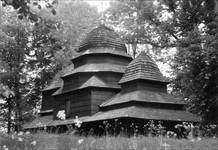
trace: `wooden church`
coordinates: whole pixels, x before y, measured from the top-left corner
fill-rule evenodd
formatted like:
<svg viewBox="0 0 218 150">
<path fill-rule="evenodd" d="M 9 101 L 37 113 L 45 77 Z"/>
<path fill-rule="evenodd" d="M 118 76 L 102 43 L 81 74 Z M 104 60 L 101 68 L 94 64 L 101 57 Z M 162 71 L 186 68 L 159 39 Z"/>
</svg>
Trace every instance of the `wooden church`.
<svg viewBox="0 0 218 150">
<path fill-rule="evenodd" d="M 24 129 L 28 130 L 41 128 L 44 127 L 63 127 L 67 125 L 73 124 L 75 118 L 77 115 L 82 122 L 83 128 L 87 129 L 91 128 L 99 130 L 99 125 L 106 122 L 115 123 L 117 120 L 127 128 L 132 124 L 136 124 L 139 126 L 150 120 L 162 121 L 168 126 L 182 122 L 198 122 L 199 118 L 196 116 L 185 110 L 185 103 L 179 99 L 172 96 L 167 93 L 167 87 L 168 82 L 166 82 L 158 67 L 152 59 L 144 52 L 142 52 L 134 59 L 127 54 L 127 50 L 125 44 L 113 30 L 101 24 L 90 32 L 86 36 L 78 48 L 78 55 L 72 59 L 72 64 L 63 71 L 60 78 L 56 79 L 42 91 L 43 98 L 41 110 L 39 116 L 31 122 L 24 125 Z M 65 110 L 66 118 L 64 121 L 57 118 L 57 113 L 62 110 Z"/>
</svg>

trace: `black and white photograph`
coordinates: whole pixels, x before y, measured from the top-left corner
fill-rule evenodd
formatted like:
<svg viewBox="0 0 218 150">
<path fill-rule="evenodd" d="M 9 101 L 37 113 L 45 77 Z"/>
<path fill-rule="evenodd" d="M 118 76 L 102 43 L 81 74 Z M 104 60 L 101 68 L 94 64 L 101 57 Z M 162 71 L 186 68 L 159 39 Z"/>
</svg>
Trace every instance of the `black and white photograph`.
<svg viewBox="0 0 218 150">
<path fill-rule="evenodd" d="M 218 150 L 218 0 L 0 0 L 0 150 Z"/>
</svg>

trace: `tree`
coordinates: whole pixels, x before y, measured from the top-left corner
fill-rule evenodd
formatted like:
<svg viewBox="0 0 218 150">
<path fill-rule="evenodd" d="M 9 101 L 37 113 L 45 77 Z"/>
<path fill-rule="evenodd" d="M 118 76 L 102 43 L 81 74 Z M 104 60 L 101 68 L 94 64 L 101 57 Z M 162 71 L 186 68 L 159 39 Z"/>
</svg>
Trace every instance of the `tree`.
<svg viewBox="0 0 218 150">
<path fill-rule="evenodd" d="M 9 95 L 6 99 L 8 103 L 8 109 L 14 108 L 10 106 L 10 104 L 12 100 L 13 99 L 14 103 L 16 128 L 18 131 L 20 124 L 22 120 L 22 111 L 23 101 L 21 101 L 22 97 L 22 95 L 25 84 L 21 81 L 25 79 L 23 72 L 24 66 L 24 57 L 25 53 L 23 50 L 27 41 L 25 34 L 24 28 L 19 28 L 16 26 L 8 26 L 7 29 L 10 28 L 10 34 L 14 37 L 13 41 L 12 39 L 1 45 L 1 50 L 0 52 L 1 60 L 5 65 L 4 72 L 5 76 L 1 78 L 1 82 L 6 86 L 12 91 L 14 92 L 14 96 L 13 97 Z"/>
<path fill-rule="evenodd" d="M 56 42 L 50 35 L 52 29 L 53 22 L 45 21 L 41 20 L 38 25 L 32 24 L 28 21 L 23 20 L 21 21 L 16 18 L 16 12 L 13 13 L 14 17 L 6 14 L 5 22 L 1 24 L 1 31 L 5 37 L 0 39 L 2 40 L 0 46 L 0 53 L 1 73 L 0 83 L 5 87 L 14 93 L 14 95 L 6 96 L 4 91 L 0 93 L 4 101 L 1 106 L 7 114 L 6 116 L 12 116 L 7 118 L 8 126 L 8 133 L 11 129 L 10 123 L 14 121 L 14 127 L 17 131 L 21 129 L 21 125 L 27 118 L 26 118 L 29 111 L 33 111 L 39 104 L 41 99 L 40 96 L 40 90 L 43 89 L 48 79 L 50 79 L 53 73 L 58 69 L 58 65 L 55 61 L 54 57 L 54 53 L 58 50 Z M 9 14 L 12 13 L 10 9 Z"/>
<path fill-rule="evenodd" d="M 46 9 L 42 9 L 41 13 L 40 11 L 38 16 L 42 16 L 45 20 L 51 20 L 58 23 L 58 29 L 53 31 L 52 36 L 56 39 L 57 39 L 62 42 L 61 43 L 61 51 L 59 51 L 59 56 L 63 56 L 59 59 L 59 61 L 64 60 L 62 57 L 67 58 L 68 62 L 62 62 L 66 65 L 63 66 L 65 66 L 72 62 L 69 61 L 76 52 L 75 50 L 83 36 L 85 34 L 91 29 L 96 26 L 97 22 L 98 24 L 99 15 L 96 8 L 92 7 L 87 3 L 82 1 L 59 1 L 59 2 L 56 8 L 56 15 L 52 15 L 48 13 Z"/>
<path fill-rule="evenodd" d="M 164 25 L 167 23 L 169 24 L 171 18 L 164 18 L 168 20 L 164 22 L 162 14 L 165 14 L 170 16 L 163 6 L 160 2 L 155 3 L 155 2 L 150 0 L 148 1 L 139 0 L 137 1 L 116 1 L 111 4 L 111 8 L 107 11 L 105 15 L 106 19 L 106 23 L 109 24 L 116 29 L 121 35 L 125 42 L 131 46 L 133 50 L 133 57 L 135 57 L 136 51 L 137 46 L 145 44 L 150 45 L 154 48 L 158 50 L 168 47 L 175 47 L 175 37 L 171 33 L 166 30 L 169 25 Z"/>
<path fill-rule="evenodd" d="M 41 9 L 44 5 L 47 8 L 49 8 L 53 14 L 56 14 L 56 12 L 54 8 L 54 6 L 57 2 L 57 0 L 51 0 L 51 1 L 46 0 L 40 1 L 42 0 L 32 0 L 34 1 L 28 0 L 1 0 L 2 2 L 2 6 L 12 6 L 16 11 L 17 9 L 18 17 L 19 19 L 23 19 L 25 17 L 31 20 L 32 21 L 37 22 L 39 18 L 38 17 L 34 11 L 33 10 L 32 11 L 33 7 L 38 7 L 36 8 Z"/>
<path fill-rule="evenodd" d="M 217 120 L 216 116 L 218 116 L 217 111 L 218 106 L 217 103 L 217 59 L 217 25 L 216 14 L 218 6 L 217 0 L 159 0 L 154 2 L 148 1 L 142 1 L 117 2 L 114 3 L 112 8 L 106 13 L 107 21 L 119 29 L 121 34 L 128 44 L 151 44 L 156 55 L 162 53 L 161 49 L 165 49 L 170 50 L 171 47 L 176 48 L 176 53 L 174 57 L 169 60 L 173 67 L 175 80 L 174 85 L 174 92 L 181 94 L 188 103 L 191 111 L 200 115 L 203 117 L 205 122 L 213 122 Z"/>
<path fill-rule="evenodd" d="M 77 41 L 80 33 L 90 29 L 90 23 L 94 23 L 98 15 L 96 10 L 85 3 L 75 2 L 68 4 L 64 3 L 56 9 L 58 10 L 57 16 L 47 15 L 43 12 L 48 11 L 44 9 L 36 14 L 40 19 L 33 24 L 27 19 L 20 20 L 18 19 L 15 11 L 6 7 L 2 11 L 1 15 L 4 20 L 0 25 L 0 69 L 1 67 L 0 76 L 0 82 L 3 88 L 0 92 L 1 98 L 3 102 L 1 105 L 3 111 L 0 114 L 8 125 L 8 133 L 14 129 L 17 130 L 21 130 L 21 124 L 28 120 L 40 106 L 41 98 L 41 91 L 49 82 L 58 71 L 70 64 L 71 54 L 75 54 L 73 47 Z M 5 91 L 10 91 L 15 94 L 9 96 L 5 96 Z M 76 14 L 69 17 L 68 13 Z M 71 11 L 72 7 L 77 11 Z M 59 11 L 64 10 L 64 13 Z M 73 26 L 70 25 L 74 22 Z M 70 7 L 66 6 L 70 5 Z"/>
<path fill-rule="evenodd" d="M 180 46 L 174 60 L 174 68 L 177 73 L 175 84 L 175 89 L 181 92 L 186 99 L 189 104 L 189 108 L 191 111 L 200 115 L 204 118 L 204 121 L 211 123 L 217 123 L 218 117 L 217 119 L 218 113 L 218 97 L 217 93 L 218 89 L 217 87 L 218 83 L 218 69 L 217 71 L 218 65 L 218 51 L 217 53 L 218 45 L 218 21 L 215 20 L 207 24 L 207 27 L 205 27 L 206 33 L 202 34 L 196 29 L 193 31 L 188 32 L 187 37 L 180 41 Z"/>
</svg>

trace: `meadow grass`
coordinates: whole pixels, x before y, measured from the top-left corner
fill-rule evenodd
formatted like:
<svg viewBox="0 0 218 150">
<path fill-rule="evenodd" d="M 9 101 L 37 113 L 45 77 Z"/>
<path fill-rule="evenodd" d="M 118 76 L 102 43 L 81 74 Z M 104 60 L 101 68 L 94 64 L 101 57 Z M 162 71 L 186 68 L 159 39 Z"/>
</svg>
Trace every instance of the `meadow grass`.
<svg viewBox="0 0 218 150">
<path fill-rule="evenodd" d="M 0 134 L 0 149 L 3 150 L 218 150 L 218 138 L 205 138 L 192 140 L 184 139 L 180 139 L 160 137 L 151 137 L 139 136 L 135 137 L 111 136 L 105 136 L 99 137 L 91 136 L 85 137 L 73 135 L 65 134 L 56 134 L 42 133 L 33 134 L 13 135 Z"/>
</svg>

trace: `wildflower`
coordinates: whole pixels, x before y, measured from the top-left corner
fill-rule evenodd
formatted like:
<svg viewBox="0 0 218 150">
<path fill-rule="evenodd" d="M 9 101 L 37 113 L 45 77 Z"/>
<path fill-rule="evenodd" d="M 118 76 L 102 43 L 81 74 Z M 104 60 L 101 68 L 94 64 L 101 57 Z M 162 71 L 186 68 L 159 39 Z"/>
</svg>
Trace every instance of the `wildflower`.
<svg viewBox="0 0 218 150">
<path fill-rule="evenodd" d="M 93 139 L 90 144 L 90 147 L 94 146 L 93 145 L 96 141 L 97 140 Z"/>
<path fill-rule="evenodd" d="M 18 141 L 22 142 L 23 140 L 23 138 L 19 137 L 18 136 Z"/>
<path fill-rule="evenodd" d="M 197 137 L 197 141 L 201 141 L 201 138 L 199 137 Z"/>
<path fill-rule="evenodd" d="M 195 139 L 193 138 L 189 141 L 194 142 L 195 142 Z"/>
<path fill-rule="evenodd" d="M 62 120 L 65 120 L 66 118 L 65 110 L 60 110 L 59 112 L 58 110 L 57 117 L 58 118 Z"/>
<path fill-rule="evenodd" d="M 27 135 L 29 135 L 31 133 L 28 131 L 24 133 Z"/>
<path fill-rule="evenodd" d="M 177 124 L 177 126 L 176 124 L 174 128 L 176 128 L 177 129 L 182 127 L 182 125 L 181 124 Z"/>
<path fill-rule="evenodd" d="M 80 128 L 82 123 L 82 121 L 78 119 L 78 116 L 75 117 L 77 118 L 72 121 L 74 122 L 76 127 Z"/>
<path fill-rule="evenodd" d="M 36 145 L 36 141 L 32 141 L 31 144 L 31 145 L 35 146 Z"/>
<path fill-rule="evenodd" d="M 3 150 L 9 150 L 6 145 L 3 145 Z"/>
<path fill-rule="evenodd" d="M 22 136 L 24 133 L 22 131 L 18 133 L 18 136 Z"/>
<path fill-rule="evenodd" d="M 172 131 L 167 131 L 167 138 L 173 137 L 175 133 Z"/>
<path fill-rule="evenodd" d="M 11 136 L 12 139 L 15 139 L 15 135 L 13 133 Z"/>
<path fill-rule="evenodd" d="M 79 139 L 78 142 L 79 146 L 82 142 L 83 144 L 84 139 Z"/>
</svg>

